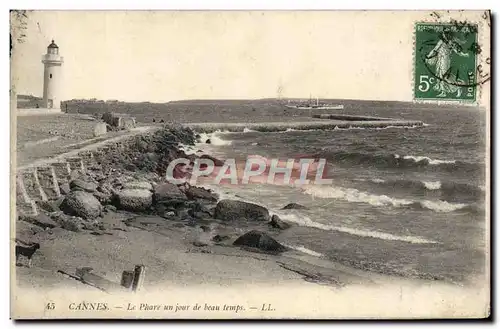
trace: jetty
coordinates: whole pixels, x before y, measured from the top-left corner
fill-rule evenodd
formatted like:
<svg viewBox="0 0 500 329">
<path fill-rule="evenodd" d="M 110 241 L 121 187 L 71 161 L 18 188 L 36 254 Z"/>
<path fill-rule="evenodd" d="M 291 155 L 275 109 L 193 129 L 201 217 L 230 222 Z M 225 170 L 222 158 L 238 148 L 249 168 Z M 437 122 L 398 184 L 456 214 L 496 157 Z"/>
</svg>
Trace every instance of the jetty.
<svg viewBox="0 0 500 329">
<path fill-rule="evenodd" d="M 332 119 L 325 117 L 326 120 L 316 120 L 296 122 L 274 122 L 252 123 L 188 123 L 183 125 L 200 132 L 209 133 L 219 130 L 233 132 L 242 132 L 246 129 L 262 132 L 275 132 L 291 130 L 313 130 L 317 129 L 328 130 L 340 129 L 367 128 L 376 128 L 380 129 L 394 127 L 422 127 L 424 122 L 416 120 L 398 120 L 383 118 L 376 118 L 356 116 L 357 120 L 351 120 L 347 116 L 341 119 Z"/>
</svg>

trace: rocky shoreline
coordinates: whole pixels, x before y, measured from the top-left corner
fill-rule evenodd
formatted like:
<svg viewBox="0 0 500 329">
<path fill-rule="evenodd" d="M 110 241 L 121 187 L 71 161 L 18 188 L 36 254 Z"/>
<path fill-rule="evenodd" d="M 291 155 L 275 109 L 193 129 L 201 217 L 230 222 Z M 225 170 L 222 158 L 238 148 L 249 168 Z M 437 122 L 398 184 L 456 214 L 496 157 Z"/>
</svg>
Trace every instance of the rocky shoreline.
<svg viewBox="0 0 500 329">
<path fill-rule="evenodd" d="M 132 227 L 153 232 L 168 229 L 175 229 L 190 237 L 189 244 L 198 249 L 216 245 L 240 248 L 253 252 L 277 255 L 290 249 L 275 240 L 275 236 L 282 230 L 289 228 L 290 224 L 283 222 L 277 215 L 270 215 L 269 210 L 259 205 L 237 200 L 223 199 L 212 191 L 201 187 L 191 186 L 187 183 L 176 185 L 167 181 L 164 174 L 169 163 L 175 159 L 182 157 L 193 160 L 197 157 L 206 157 L 207 155 L 186 154 L 183 150 L 183 146 L 194 146 L 197 135 L 190 128 L 166 127 L 164 129 L 130 139 L 124 147 L 107 148 L 106 152 L 83 170 L 74 168 L 70 173 L 68 180 L 59 182 L 60 196 L 36 201 L 39 210 L 36 215 L 19 212 L 16 225 L 16 245 L 28 248 L 36 244 L 43 250 L 44 240 L 50 237 L 52 231 L 60 229 L 75 232 L 96 235 L 113 235 L 120 231 L 127 231 Z M 20 260 L 18 266 L 24 266 Z"/>
</svg>

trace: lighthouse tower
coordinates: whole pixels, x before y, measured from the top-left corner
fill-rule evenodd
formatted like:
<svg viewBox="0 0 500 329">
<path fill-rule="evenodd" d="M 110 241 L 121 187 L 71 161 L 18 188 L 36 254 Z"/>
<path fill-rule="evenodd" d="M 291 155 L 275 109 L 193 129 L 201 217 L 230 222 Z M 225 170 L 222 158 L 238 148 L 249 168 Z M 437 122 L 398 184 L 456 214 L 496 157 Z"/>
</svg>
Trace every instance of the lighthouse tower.
<svg viewBox="0 0 500 329">
<path fill-rule="evenodd" d="M 63 57 L 59 55 L 59 47 L 55 43 L 53 39 L 51 43 L 47 48 L 47 53 L 42 58 L 42 62 L 44 65 L 44 73 L 43 96 L 43 107 L 46 108 L 60 109 L 60 105 L 61 101 L 60 96 L 61 82 L 61 66 L 63 62 Z"/>
</svg>

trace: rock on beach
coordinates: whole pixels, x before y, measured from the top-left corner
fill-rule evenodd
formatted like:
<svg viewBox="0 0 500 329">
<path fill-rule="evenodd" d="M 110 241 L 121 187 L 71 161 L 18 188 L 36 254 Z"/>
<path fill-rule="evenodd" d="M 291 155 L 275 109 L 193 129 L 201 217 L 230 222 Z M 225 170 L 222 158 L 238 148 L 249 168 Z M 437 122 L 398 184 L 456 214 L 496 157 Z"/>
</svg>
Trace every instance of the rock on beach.
<svg viewBox="0 0 500 329">
<path fill-rule="evenodd" d="M 61 204 L 60 209 L 66 214 L 81 217 L 85 219 L 92 219 L 98 217 L 101 213 L 102 207 L 99 201 L 91 194 L 87 192 L 81 191 L 74 191 L 67 195 Z"/>
<path fill-rule="evenodd" d="M 242 201 L 225 199 L 218 202 L 218 203 L 215 209 L 215 218 L 226 221 L 242 220 L 257 221 L 269 221 L 270 217 L 268 209 L 259 205 Z"/>
<path fill-rule="evenodd" d="M 287 248 L 279 243 L 274 239 L 267 234 L 260 231 L 254 230 L 244 234 L 234 241 L 233 245 L 238 246 L 245 246 L 258 249 L 263 251 L 274 252 L 283 252 L 287 250 Z"/>
<path fill-rule="evenodd" d="M 142 189 L 124 189 L 117 192 L 115 196 L 116 204 L 116 208 L 131 211 L 143 211 L 149 209 L 152 205 L 152 192 L 148 190 Z"/>
</svg>

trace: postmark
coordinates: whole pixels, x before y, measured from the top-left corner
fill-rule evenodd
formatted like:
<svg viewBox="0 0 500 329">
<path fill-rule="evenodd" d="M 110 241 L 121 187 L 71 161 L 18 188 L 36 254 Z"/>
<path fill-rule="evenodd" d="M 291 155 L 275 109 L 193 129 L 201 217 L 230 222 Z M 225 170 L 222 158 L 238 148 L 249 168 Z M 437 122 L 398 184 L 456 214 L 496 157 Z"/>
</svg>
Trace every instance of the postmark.
<svg viewBox="0 0 500 329">
<path fill-rule="evenodd" d="M 481 48 L 478 42 L 478 25 L 465 22 L 452 21 L 448 23 L 433 23 L 427 22 L 415 24 L 415 36 L 414 87 L 413 94 L 415 100 L 457 101 L 462 102 L 476 102 L 478 86 L 486 81 L 479 76 L 478 56 L 481 52 Z"/>
</svg>

